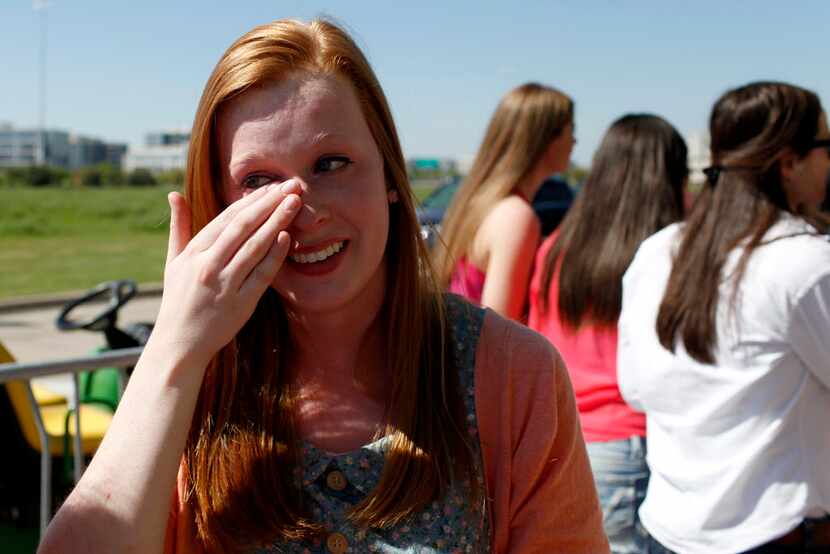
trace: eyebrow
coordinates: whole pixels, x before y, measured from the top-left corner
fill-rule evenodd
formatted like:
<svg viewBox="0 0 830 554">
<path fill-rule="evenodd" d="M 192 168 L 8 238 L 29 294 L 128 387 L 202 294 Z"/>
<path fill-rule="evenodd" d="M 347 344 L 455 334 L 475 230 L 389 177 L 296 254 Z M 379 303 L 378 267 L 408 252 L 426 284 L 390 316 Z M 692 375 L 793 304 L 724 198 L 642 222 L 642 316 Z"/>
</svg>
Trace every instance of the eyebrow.
<svg viewBox="0 0 830 554">
<path fill-rule="evenodd" d="M 234 171 L 252 164 L 257 164 L 262 163 L 268 160 L 267 156 L 263 156 L 255 154 L 247 154 L 241 157 L 236 158 L 229 163 L 227 167 L 229 175 L 233 175 Z"/>
<path fill-rule="evenodd" d="M 325 131 L 320 131 L 314 135 L 310 141 L 310 144 L 317 145 L 322 143 L 328 140 L 337 139 L 343 137 L 344 135 L 337 133 L 332 133 Z"/>
</svg>

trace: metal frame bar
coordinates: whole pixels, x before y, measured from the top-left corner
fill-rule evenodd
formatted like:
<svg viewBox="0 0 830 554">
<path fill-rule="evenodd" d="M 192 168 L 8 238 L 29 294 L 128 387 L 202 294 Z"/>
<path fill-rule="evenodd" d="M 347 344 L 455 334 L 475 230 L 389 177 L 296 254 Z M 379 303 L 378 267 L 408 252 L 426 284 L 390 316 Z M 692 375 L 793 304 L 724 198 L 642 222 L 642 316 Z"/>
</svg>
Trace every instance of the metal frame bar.
<svg viewBox="0 0 830 554">
<path fill-rule="evenodd" d="M 34 363 L 12 363 L 0 364 L 0 383 L 12 380 L 29 380 L 33 378 L 58 374 L 98 369 L 106 367 L 114 367 L 123 368 L 135 365 L 144 347 L 133 347 L 135 348 L 120 349 L 103 352 L 94 356 L 63 359 Z"/>
<path fill-rule="evenodd" d="M 44 533 L 51 517 L 51 456 L 48 439 L 41 413 L 30 384 L 32 378 L 72 372 L 75 430 L 73 443 L 74 465 L 74 481 L 78 482 L 83 472 L 83 455 L 81 447 L 80 398 L 77 371 L 88 371 L 108 367 L 115 367 L 121 370 L 119 383 L 122 395 L 125 387 L 126 379 L 124 368 L 135 365 L 144 347 L 108 351 L 92 356 L 34 363 L 10 363 L 0 364 L 0 383 L 12 380 L 25 380 L 27 394 L 38 431 L 41 448 L 40 530 L 40 538 Z"/>
<path fill-rule="evenodd" d="M 79 388 L 79 380 L 77 372 L 72 372 L 73 406 L 73 415 L 76 431 L 73 440 L 74 470 L 74 481 L 76 485 L 79 481 L 83 471 L 83 457 L 81 447 L 81 435 L 80 416 L 81 408 Z M 66 432 L 69 432 L 68 420 Z"/>
<path fill-rule="evenodd" d="M 40 538 L 44 535 L 47 526 L 50 518 L 51 506 L 51 456 L 48 444 L 48 439 L 42 417 L 29 382 L 27 380 L 25 387 L 29 401 L 33 411 L 41 445 L 41 478 L 40 501 Z"/>
</svg>

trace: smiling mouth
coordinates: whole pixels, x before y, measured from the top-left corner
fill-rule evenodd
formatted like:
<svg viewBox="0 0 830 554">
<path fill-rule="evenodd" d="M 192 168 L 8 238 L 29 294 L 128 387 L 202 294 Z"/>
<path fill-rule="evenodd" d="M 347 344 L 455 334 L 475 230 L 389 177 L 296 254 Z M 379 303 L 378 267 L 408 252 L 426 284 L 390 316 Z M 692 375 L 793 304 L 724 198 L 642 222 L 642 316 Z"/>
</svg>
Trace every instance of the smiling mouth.
<svg viewBox="0 0 830 554">
<path fill-rule="evenodd" d="M 290 258 L 293 262 L 301 264 L 309 264 L 321 262 L 340 252 L 344 247 L 346 241 L 339 241 L 330 245 L 317 251 L 302 253 L 298 253 L 290 255 Z"/>
</svg>

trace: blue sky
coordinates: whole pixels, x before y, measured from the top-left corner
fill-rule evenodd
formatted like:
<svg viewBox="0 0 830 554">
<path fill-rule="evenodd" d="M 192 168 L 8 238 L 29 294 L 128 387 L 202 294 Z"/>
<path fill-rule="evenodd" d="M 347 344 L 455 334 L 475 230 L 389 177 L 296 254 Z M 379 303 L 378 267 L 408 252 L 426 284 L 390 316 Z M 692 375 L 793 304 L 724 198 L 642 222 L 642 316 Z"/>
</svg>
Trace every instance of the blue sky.
<svg viewBox="0 0 830 554">
<path fill-rule="evenodd" d="M 577 139 L 574 160 L 586 165 L 607 126 L 617 117 L 630 111 L 649 111 L 665 117 L 683 133 L 704 129 L 711 104 L 726 88 L 757 79 L 786 80 L 814 90 L 830 106 L 830 2 L 821 0 L 786 3 L 779 0 L 672 2 L 621 0 L 590 1 L 460 2 L 264 1 L 52 0 L 47 12 L 47 126 L 118 141 L 140 143 L 146 131 L 165 128 L 189 128 L 201 90 L 215 62 L 232 41 L 256 24 L 283 17 L 309 18 L 321 14 L 332 16 L 351 31 L 372 62 L 391 104 L 407 156 L 471 157 L 476 151 L 489 118 L 500 97 L 513 86 L 532 80 L 555 86 L 576 99 Z M 34 127 L 38 121 L 38 50 L 41 22 L 30 0 L 0 0 L 0 119 L 19 127 Z"/>
</svg>

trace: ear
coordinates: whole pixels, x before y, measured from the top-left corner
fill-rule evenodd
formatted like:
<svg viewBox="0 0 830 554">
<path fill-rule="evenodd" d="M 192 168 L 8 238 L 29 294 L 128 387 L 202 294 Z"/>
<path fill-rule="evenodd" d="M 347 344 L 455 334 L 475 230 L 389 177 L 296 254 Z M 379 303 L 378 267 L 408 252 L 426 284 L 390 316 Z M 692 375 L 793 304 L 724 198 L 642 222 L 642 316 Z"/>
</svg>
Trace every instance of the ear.
<svg viewBox="0 0 830 554">
<path fill-rule="evenodd" d="M 393 189 L 388 189 L 387 192 L 388 203 L 391 204 L 397 203 L 399 199 L 397 190 Z"/>
<path fill-rule="evenodd" d="M 794 151 L 787 146 L 782 153 L 779 159 L 779 168 L 781 183 L 785 186 L 790 183 L 793 179 L 796 169 L 798 158 Z"/>
</svg>

